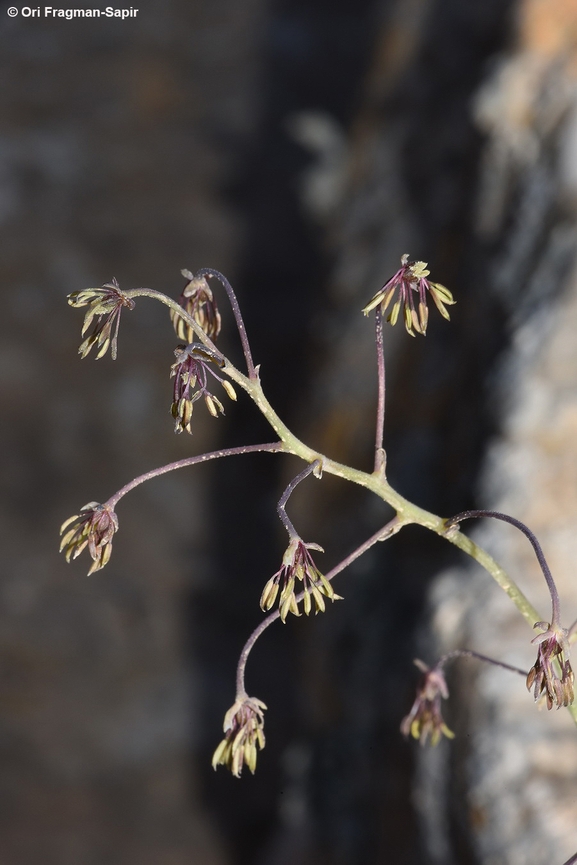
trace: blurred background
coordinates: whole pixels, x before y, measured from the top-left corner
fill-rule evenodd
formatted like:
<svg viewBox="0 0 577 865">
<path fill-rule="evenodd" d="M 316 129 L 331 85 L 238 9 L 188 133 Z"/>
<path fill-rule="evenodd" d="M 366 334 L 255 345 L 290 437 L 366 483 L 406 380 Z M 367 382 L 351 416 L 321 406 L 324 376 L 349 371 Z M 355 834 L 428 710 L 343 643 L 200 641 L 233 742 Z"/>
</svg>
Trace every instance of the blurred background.
<svg viewBox="0 0 577 865">
<path fill-rule="evenodd" d="M 411 706 L 417 677 L 413 657 L 428 661 L 454 646 L 472 648 L 528 669 L 535 660 L 530 631 L 496 585 L 439 539 L 413 527 L 367 555 L 335 581 L 345 600 L 315 619 L 275 624 L 256 645 L 247 670 L 247 691 L 267 703 L 267 744 L 253 778 L 210 769 L 225 710 L 233 703 L 235 663 L 246 637 L 262 618 L 257 604 L 264 582 L 278 569 L 287 538 L 275 515 L 275 502 L 300 465 L 293 457 L 245 456 L 169 474 L 140 487 L 122 501 L 112 561 L 88 580 L 85 556 L 69 567 L 57 554 L 59 525 L 89 500 L 103 501 L 134 476 L 173 460 L 221 447 L 273 439 L 244 394 L 218 423 L 198 408 L 192 436 L 174 436 L 170 412 L 174 335 L 165 309 L 144 299 L 122 321 L 118 361 L 78 359 L 82 314 L 66 305 L 66 293 L 117 278 L 124 289 L 145 285 L 178 296 L 181 268 L 217 267 L 234 282 L 268 398 L 298 435 L 329 456 L 371 470 L 376 389 L 372 327 L 359 310 L 397 268 L 403 252 L 430 263 L 434 279 L 451 287 L 458 301 L 447 324 L 433 309 L 426 341 L 387 327 L 387 448 L 390 481 L 403 495 L 444 516 L 475 505 L 507 510 L 537 531 L 561 588 L 565 625 L 577 618 L 577 282 L 574 263 L 577 222 L 577 5 L 572 0 L 147 0 L 134 18 L 76 20 L 11 17 L 0 3 L 0 103 L 1 335 L 0 862 L 4 865 L 470 865 L 559 865 L 577 849 L 577 735 L 567 712 L 538 713 L 521 680 L 463 659 L 450 670 L 447 721 L 458 737 L 430 752 L 402 739 L 398 725 Z M 385 505 L 333 478 L 305 481 L 288 508 L 303 539 L 323 544 L 317 563 L 326 571 L 390 518 Z M 507 525 L 471 528 L 547 617 L 548 597 L 527 541 Z M 221 295 L 225 325 L 222 346 L 241 359 L 231 319 Z"/>
</svg>

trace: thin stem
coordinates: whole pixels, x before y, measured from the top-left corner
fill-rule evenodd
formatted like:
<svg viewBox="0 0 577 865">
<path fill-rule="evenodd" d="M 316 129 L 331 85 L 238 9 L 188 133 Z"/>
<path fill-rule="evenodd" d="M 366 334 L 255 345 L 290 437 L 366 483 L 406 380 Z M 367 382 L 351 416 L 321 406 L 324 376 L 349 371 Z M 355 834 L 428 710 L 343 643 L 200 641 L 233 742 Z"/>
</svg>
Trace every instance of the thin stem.
<svg viewBox="0 0 577 865">
<path fill-rule="evenodd" d="M 136 487 L 145 482 L 168 472 L 188 466 L 206 462 L 218 458 L 249 453 L 262 452 L 279 453 L 284 451 L 282 442 L 242 446 L 218 450 L 187 458 L 170 463 L 160 468 L 154 469 L 135 478 L 115 493 L 105 504 L 113 509 L 121 498 Z"/>
<path fill-rule="evenodd" d="M 330 581 L 362 555 L 377 542 L 386 540 L 398 532 L 405 523 L 402 518 L 396 516 L 391 520 L 328 572 L 325 576 L 326 580 Z M 236 680 L 237 697 L 245 694 L 245 670 L 248 657 L 255 643 L 265 630 L 275 621 L 280 618 L 280 612 L 277 608 L 265 618 L 256 628 L 249 637 L 242 650 L 238 662 Z M 297 604 L 303 599 L 305 592 L 301 591 L 295 598 Z"/>
<path fill-rule="evenodd" d="M 384 474 L 386 463 L 385 452 L 383 448 L 385 405 L 386 386 L 383 335 L 382 313 L 379 305 L 376 310 L 375 321 L 375 335 L 377 355 L 378 385 L 378 398 L 376 424 L 375 449 L 374 472 L 378 474 Z"/>
<path fill-rule="evenodd" d="M 552 575 L 537 537 L 525 524 L 513 517 L 499 512 L 488 510 L 472 510 L 460 513 L 446 522 L 448 528 L 466 519 L 484 517 L 496 518 L 511 524 L 524 533 L 532 545 L 544 576 L 550 593 L 552 604 L 552 611 L 551 628 L 560 628 L 560 601 L 557 589 Z"/>
<path fill-rule="evenodd" d="M 258 377 L 254 364 L 246 330 L 236 295 L 231 285 L 225 276 L 218 271 L 210 268 L 201 268 L 196 275 L 197 277 L 210 276 L 219 280 L 225 289 L 229 299 L 240 337 L 250 379 L 253 380 Z"/>
<path fill-rule="evenodd" d="M 441 669 L 445 663 L 454 658 L 464 656 L 472 657 L 495 666 L 500 667 L 509 671 L 514 672 L 526 678 L 527 676 L 527 672 L 518 668 L 476 652 L 471 650 L 454 650 L 442 656 L 434 667 Z"/>
<path fill-rule="evenodd" d="M 577 853 L 575 853 L 570 859 L 566 861 L 563 865 L 576 865 L 577 861 Z"/>
<path fill-rule="evenodd" d="M 307 477 L 322 465 L 321 460 L 317 459 L 298 474 L 288 485 L 284 491 L 277 505 L 277 513 L 291 540 L 296 538 L 300 540 L 300 536 L 286 512 L 286 505 L 290 496 L 296 487 Z"/>
</svg>

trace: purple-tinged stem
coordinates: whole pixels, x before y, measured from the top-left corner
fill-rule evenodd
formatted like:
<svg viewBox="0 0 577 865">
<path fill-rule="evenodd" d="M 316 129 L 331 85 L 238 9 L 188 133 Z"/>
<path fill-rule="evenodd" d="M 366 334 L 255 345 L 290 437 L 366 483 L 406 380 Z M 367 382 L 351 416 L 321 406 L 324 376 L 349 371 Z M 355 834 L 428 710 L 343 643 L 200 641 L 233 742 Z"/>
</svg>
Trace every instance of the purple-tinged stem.
<svg viewBox="0 0 577 865">
<path fill-rule="evenodd" d="M 254 364 L 246 330 L 236 295 L 228 279 L 220 272 L 211 268 L 201 268 L 196 275 L 197 278 L 208 276 L 218 279 L 224 287 L 229 299 L 241 341 L 250 380 L 258 379 L 257 373 Z"/>
<path fill-rule="evenodd" d="M 383 328 L 382 313 L 379 305 L 376 309 L 375 322 L 375 335 L 377 354 L 378 386 L 378 398 L 376 424 L 374 472 L 381 473 L 385 470 L 385 453 L 383 449 L 385 406 L 386 385 L 383 334 Z"/>
<path fill-rule="evenodd" d="M 570 859 L 566 861 L 563 865 L 576 865 L 577 861 L 577 853 L 575 853 Z"/>
<path fill-rule="evenodd" d="M 286 505 L 291 494 L 298 485 L 302 481 L 321 466 L 321 460 L 317 459 L 310 464 L 295 477 L 288 485 L 284 491 L 277 505 L 277 513 L 280 519 L 292 540 L 296 538 L 300 540 L 300 536 L 290 519 L 286 513 Z"/>
<path fill-rule="evenodd" d="M 560 601 L 556 585 L 537 537 L 524 523 L 506 514 L 489 510 L 473 510 L 460 513 L 445 522 L 447 529 L 466 519 L 484 517 L 495 518 L 510 523 L 524 533 L 532 545 L 544 576 L 550 593 L 552 605 L 552 619 L 550 624 L 552 628 L 560 628 Z"/>
<path fill-rule="evenodd" d="M 259 452 L 281 453 L 284 449 L 283 443 L 279 442 L 235 447 L 210 452 L 176 461 L 141 475 L 131 481 L 115 493 L 105 504 L 113 509 L 121 498 L 140 484 L 171 471 L 195 464 L 204 463 L 217 458 Z"/>
<path fill-rule="evenodd" d="M 521 675 L 526 678 L 527 672 L 518 668 L 497 660 L 493 659 L 471 650 L 460 650 L 454 650 L 442 656 L 435 665 L 435 669 L 442 669 L 445 663 L 457 657 L 467 656 L 475 658 L 479 660 Z"/>
<path fill-rule="evenodd" d="M 325 578 L 329 581 L 351 564 L 377 542 L 386 540 L 398 532 L 405 524 L 401 518 L 395 517 L 357 548 L 326 574 Z M 237 697 L 246 693 L 244 682 L 246 664 L 250 653 L 254 645 L 263 632 L 275 621 L 280 618 L 280 612 L 278 608 L 263 620 L 252 633 L 246 642 L 241 652 L 238 662 L 236 680 Z M 297 605 L 304 598 L 305 592 L 301 591 L 295 598 Z"/>
</svg>

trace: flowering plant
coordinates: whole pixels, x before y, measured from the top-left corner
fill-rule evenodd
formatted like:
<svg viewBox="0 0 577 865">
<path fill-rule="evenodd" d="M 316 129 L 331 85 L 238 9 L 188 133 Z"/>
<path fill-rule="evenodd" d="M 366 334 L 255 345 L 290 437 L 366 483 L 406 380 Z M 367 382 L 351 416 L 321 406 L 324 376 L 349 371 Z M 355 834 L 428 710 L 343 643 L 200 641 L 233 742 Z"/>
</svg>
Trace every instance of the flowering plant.
<svg viewBox="0 0 577 865">
<path fill-rule="evenodd" d="M 88 306 L 82 334 L 97 320 L 92 332 L 78 349 L 84 358 L 96 344 L 98 359 L 111 347 L 114 359 L 121 308 L 134 309 L 136 297 L 154 298 L 167 306 L 178 338 L 187 342 L 176 347 L 171 373 L 174 383 L 171 410 L 177 432 L 192 432 L 192 405 L 202 398 L 212 417 L 225 412 L 221 402 L 208 388 L 210 378 L 217 380 L 230 399 L 236 400 L 235 386 L 246 392 L 277 435 L 274 442 L 227 448 L 179 460 L 133 479 L 102 504 L 91 502 L 62 525 L 62 548 L 69 562 L 87 548 L 93 561 L 90 573 L 102 568 L 110 558 L 112 539 L 119 526 L 115 510 L 120 500 L 139 484 L 164 473 L 209 460 L 256 452 L 292 454 L 304 461 L 305 467 L 288 485 L 278 503 L 277 512 L 290 538 L 279 569 L 265 584 L 259 602 L 266 615 L 248 639 L 237 663 L 235 702 L 225 715 L 224 738 L 214 752 L 213 767 L 224 765 L 238 778 L 244 766 L 255 772 L 258 750 L 264 749 L 264 702 L 246 694 L 245 671 L 250 652 L 264 631 L 278 619 L 286 624 L 288 616 L 326 612 L 326 600 L 342 599 L 333 589 L 332 580 L 376 543 L 385 541 L 410 524 L 422 526 L 468 554 L 483 566 L 514 603 L 531 628 L 537 627 L 543 632 L 532 640 L 537 644 L 537 658 L 529 673 L 465 648 L 450 652 L 432 666 L 416 661 L 422 675 L 415 702 L 401 724 L 401 731 L 425 744 L 454 736 L 441 715 L 441 703 L 450 696 L 444 671 L 447 662 L 465 655 L 523 675 L 536 701 L 549 709 L 566 707 L 577 723 L 577 708 L 574 704 L 574 677 L 570 661 L 570 645 L 577 637 L 577 622 L 567 628 L 562 626 L 560 598 L 540 544 L 529 528 L 513 517 L 493 511 L 467 511 L 447 519 L 416 506 L 396 491 L 387 479 L 383 434 L 385 414 L 385 371 L 383 341 L 383 315 L 390 309 L 387 320 L 394 326 L 402 309 L 406 330 L 411 336 L 427 334 L 429 297 L 445 319 L 449 319 L 448 307 L 456 303 L 448 288 L 431 280 L 427 263 L 402 256 L 400 269 L 378 290 L 362 311 L 367 315 L 374 311 L 378 387 L 373 471 L 368 472 L 339 463 L 299 440 L 281 420 L 267 399 L 254 361 L 237 298 L 228 280 L 219 272 L 205 267 L 195 274 L 182 270 L 187 282 L 178 302 L 153 289 L 143 288 L 121 291 L 116 279 L 100 288 L 75 292 L 68 298 L 72 307 Z M 395 516 L 327 573 L 321 573 L 310 551 L 324 552 L 317 544 L 304 542 L 285 511 L 294 488 L 312 476 L 320 481 L 326 472 L 367 489 L 394 509 Z M 524 533 L 531 543 L 549 589 L 552 607 L 550 621 L 544 621 L 510 576 L 480 546 L 459 530 L 462 520 L 485 517 L 505 521 Z M 247 372 L 242 372 L 216 346 L 222 322 L 209 279 L 219 280 L 231 304 L 243 351 Z"/>
</svg>

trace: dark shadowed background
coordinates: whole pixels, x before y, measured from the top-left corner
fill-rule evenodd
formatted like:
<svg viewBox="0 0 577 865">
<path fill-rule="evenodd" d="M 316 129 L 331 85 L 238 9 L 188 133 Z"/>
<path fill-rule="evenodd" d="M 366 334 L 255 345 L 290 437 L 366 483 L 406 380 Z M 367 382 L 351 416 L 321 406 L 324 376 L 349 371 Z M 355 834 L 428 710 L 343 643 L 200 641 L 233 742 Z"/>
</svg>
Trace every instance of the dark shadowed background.
<svg viewBox="0 0 577 865">
<path fill-rule="evenodd" d="M 134 18 L 70 20 L 7 15 L 8 3 L 0 3 L 1 430 L 0 745 L 0 864 L 9 865 L 525 865 L 560 864 L 577 849 L 577 737 L 567 712 L 538 715 L 522 684 L 464 662 L 451 672 L 447 718 L 458 739 L 426 753 L 401 738 L 398 725 L 411 704 L 416 675 L 411 659 L 464 645 L 528 668 L 532 662 L 531 633 L 496 587 L 437 538 L 413 527 L 357 562 L 335 582 L 345 599 L 315 619 L 276 623 L 255 647 L 247 672 L 247 690 L 267 703 L 266 744 L 255 775 L 237 780 L 209 766 L 225 712 L 233 701 L 237 653 L 262 616 L 257 602 L 287 543 L 274 504 L 301 464 L 291 456 L 249 455 L 169 474 L 135 490 L 118 507 L 120 525 L 110 565 L 87 580 L 84 556 L 69 567 L 57 553 L 59 525 L 89 500 L 103 501 L 132 477 L 164 463 L 215 448 L 274 439 L 244 394 L 219 422 L 197 409 L 193 436 L 172 434 L 170 372 L 175 338 L 165 309 L 144 298 L 123 318 L 117 362 L 78 358 L 82 314 L 66 306 L 67 293 L 117 278 L 122 288 L 145 286 L 178 296 L 183 284 L 179 269 L 218 268 L 236 286 L 266 394 L 297 435 L 330 457 L 371 469 L 376 383 L 372 326 L 359 312 L 407 253 L 430 263 L 434 278 L 452 289 L 458 301 L 447 324 L 433 309 L 427 339 L 386 329 L 388 391 L 385 441 L 391 484 L 420 505 L 445 516 L 475 505 L 508 510 L 538 531 L 560 583 L 568 625 L 577 617 L 577 285 L 573 268 L 577 217 L 577 6 L 569 0 L 146 0 Z M 384 504 L 332 477 L 306 480 L 288 507 L 300 533 L 327 550 L 317 563 L 326 571 L 391 516 Z M 500 524 L 478 535 L 545 612 L 548 598 L 525 540 Z M 240 361 L 240 350 L 223 296 L 223 347 Z"/>
</svg>

